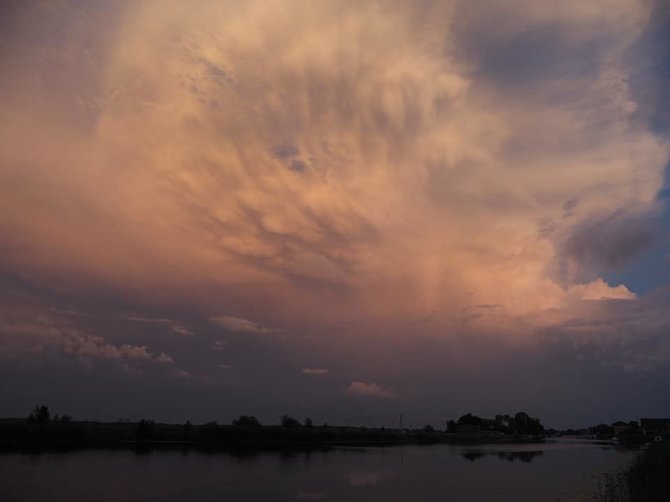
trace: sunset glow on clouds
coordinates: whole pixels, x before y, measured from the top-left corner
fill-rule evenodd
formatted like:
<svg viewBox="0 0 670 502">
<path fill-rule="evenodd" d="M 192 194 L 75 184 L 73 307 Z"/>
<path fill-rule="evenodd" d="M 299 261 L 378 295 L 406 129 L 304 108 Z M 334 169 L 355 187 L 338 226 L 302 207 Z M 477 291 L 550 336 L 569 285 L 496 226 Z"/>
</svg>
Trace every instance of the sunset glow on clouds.
<svg viewBox="0 0 670 502">
<path fill-rule="evenodd" d="M 99 360 L 116 361 L 126 364 L 136 361 L 147 361 L 170 364 L 174 362 L 172 358 L 164 353 L 156 355 L 148 352 L 146 346 L 137 346 L 126 344 L 118 346 L 106 343 L 102 337 L 89 335 L 66 325 L 60 325 L 40 316 L 35 318 L 32 322 L 0 318 L 0 343 L 2 343 L 3 353 L 11 353 L 15 354 L 23 352 L 38 354 L 51 349 L 70 355 L 88 362 Z"/>
<path fill-rule="evenodd" d="M 327 360 L 331 394 L 392 395 L 380 378 L 390 378 L 395 361 L 363 348 L 386 343 L 399 348 L 411 343 L 468 344 L 469 361 L 477 361 L 481 336 L 526 351 L 586 339 L 575 326 L 592 326 L 602 340 L 619 315 L 647 312 L 632 331 L 613 334 L 632 353 L 615 358 L 621 368 L 645 367 L 647 351 L 667 347 L 665 301 L 608 278 L 658 243 L 665 205 L 661 197 L 670 150 L 666 133 L 655 126 L 657 110 L 668 110 L 660 89 L 654 40 L 659 7 L 653 2 L 634 0 L 539 2 L 530 0 L 403 2 L 294 1 L 218 2 L 212 1 L 8 2 L 3 20 L 11 29 L 2 50 L 0 149 L 0 284 L 7 316 L 26 303 L 32 309 L 96 309 L 99 321 L 85 320 L 112 342 L 78 334 L 95 352 L 156 361 L 165 355 L 189 372 L 224 351 L 230 376 L 246 366 L 230 359 L 229 351 L 250 362 L 266 349 L 275 355 L 262 371 L 292 363 L 305 375 L 318 375 L 309 354 L 320 350 L 344 361 L 339 370 Z M 103 319 L 136 311 L 114 330 Z M 3 354 L 24 343 L 5 342 L 11 330 L 4 330 Z M 143 345 L 113 345 L 120 336 Z M 641 336 L 655 348 L 629 345 Z M 668 357 L 662 355 L 653 368 L 667 367 Z M 190 361 L 179 361 L 179 351 L 191 351 Z"/>
<path fill-rule="evenodd" d="M 381 387 L 375 383 L 369 383 L 354 381 L 350 385 L 345 392 L 352 396 L 357 396 L 381 398 L 388 398 L 393 397 L 393 393 L 390 391 Z"/>
</svg>

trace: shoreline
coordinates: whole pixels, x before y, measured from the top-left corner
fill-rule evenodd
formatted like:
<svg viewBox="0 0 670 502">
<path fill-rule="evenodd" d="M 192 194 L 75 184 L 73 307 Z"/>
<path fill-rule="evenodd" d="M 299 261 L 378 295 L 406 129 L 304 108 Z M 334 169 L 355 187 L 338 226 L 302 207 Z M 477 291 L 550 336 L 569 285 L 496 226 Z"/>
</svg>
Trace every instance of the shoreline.
<svg viewBox="0 0 670 502">
<path fill-rule="evenodd" d="M 413 444 L 494 445 L 544 443 L 544 435 L 506 435 L 488 432 L 476 432 L 458 433 L 417 429 L 398 429 L 328 426 L 301 426 L 297 427 L 261 426 L 252 427 L 214 424 L 192 425 L 160 424 L 149 422 L 128 423 L 80 422 L 33 424 L 18 420 L 0 420 L 0 451 L 30 451 L 104 449 L 189 449 L 206 451 L 257 450 L 319 450 L 343 447 L 388 447 Z"/>
</svg>

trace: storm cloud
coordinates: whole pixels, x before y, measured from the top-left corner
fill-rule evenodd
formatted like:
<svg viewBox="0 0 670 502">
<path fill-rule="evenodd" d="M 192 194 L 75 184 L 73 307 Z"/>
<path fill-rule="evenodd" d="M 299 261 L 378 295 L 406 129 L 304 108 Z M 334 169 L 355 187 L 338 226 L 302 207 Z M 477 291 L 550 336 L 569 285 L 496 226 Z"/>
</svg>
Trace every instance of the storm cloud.
<svg viewBox="0 0 670 502">
<path fill-rule="evenodd" d="M 659 109 L 667 109 L 658 41 L 667 39 L 667 13 L 652 2 L 630 0 L 539 2 L 529 0 L 404 2 L 210 1 L 60 2 L 6 2 L 3 6 L 3 69 L 0 75 L 0 287 L 2 315 L 53 315 L 70 326 L 49 343 L 56 348 L 73 339 L 97 358 L 179 364 L 179 371 L 199 376 L 202 387 L 219 385 L 270 407 L 281 396 L 268 388 L 297 389 L 311 397 L 324 390 L 346 410 L 353 395 L 385 397 L 389 413 L 416 394 L 388 368 L 395 363 L 418 387 L 442 389 L 438 362 L 422 373 L 420 356 L 401 364 L 379 346 L 438 345 L 445 362 L 461 352 L 465 375 L 469 362 L 488 357 L 482 339 L 524 359 L 541 358 L 548 346 L 567 357 L 568 340 L 585 337 L 617 368 L 656 374 L 667 356 L 661 333 L 665 303 L 607 279 L 609 271 L 623 269 L 658 242 L 665 172 L 670 150 Z M 617 331 L 617 350 L 608 334 L 622 314 L 641 308 L 659 318 L 657 326 L 637 325 L 634 333 Z M 5 333 L 0 350 L 18 352 Z M 656 361 L 645 354 L 660 346 Z M 85 330 L 104 331 L 98 339 Z"/>
</svg>

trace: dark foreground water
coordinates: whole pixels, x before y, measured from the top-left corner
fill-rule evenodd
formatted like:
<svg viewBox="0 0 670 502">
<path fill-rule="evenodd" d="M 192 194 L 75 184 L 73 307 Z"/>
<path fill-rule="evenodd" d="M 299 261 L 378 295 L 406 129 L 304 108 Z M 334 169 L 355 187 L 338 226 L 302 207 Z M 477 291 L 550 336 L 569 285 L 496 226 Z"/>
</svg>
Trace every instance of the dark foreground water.
<svg viewBox="0 0 670 502">
<path fill-rule="evenodd" d="M 558 441 L 535 445 L 469 447 L 440 445 L 340 449 L 325 452 L 297 453 L 262 452 L 254 455 L 168 451 L 136 452 L 95 450 L 64 453 L 27 454 L 23 453 L 0 454 L 0 501 L 236 501 L 368 501 L 584 501 L 595 487 L 597 474 L 622 466 L 631 457 L 610 447 L 583 442 Z"/>
</svg>

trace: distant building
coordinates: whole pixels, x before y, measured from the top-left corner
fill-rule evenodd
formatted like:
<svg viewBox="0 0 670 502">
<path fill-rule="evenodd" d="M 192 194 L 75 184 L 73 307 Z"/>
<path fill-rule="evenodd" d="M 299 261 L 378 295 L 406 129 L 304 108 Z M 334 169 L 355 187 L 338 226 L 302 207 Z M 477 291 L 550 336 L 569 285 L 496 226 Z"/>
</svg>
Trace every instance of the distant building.
<svg viewBox="0 0 670 502">
<path fill-rule="evenodd" d="M 641 418 L 640 424 L 643 434 L 648 435 L 660 436 L 670 434 L 670 418 Z"/>
<path fill-rule="evenodd" d="M 626 436 L 632 435 L 640 432 L 640 427 L 637 422 L 633 421 L 626 423 L 622 421 L 619 421 L 611 425 L 615 436 L 615 437 L 620 438 Z"/>
</svg>

